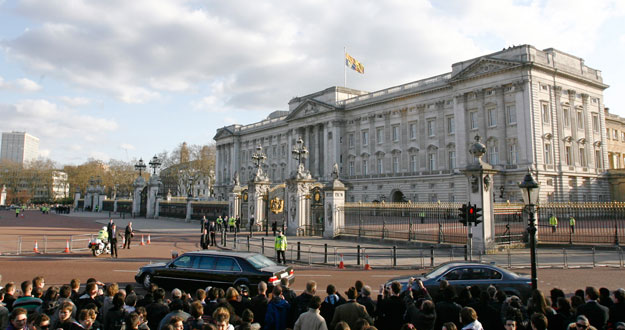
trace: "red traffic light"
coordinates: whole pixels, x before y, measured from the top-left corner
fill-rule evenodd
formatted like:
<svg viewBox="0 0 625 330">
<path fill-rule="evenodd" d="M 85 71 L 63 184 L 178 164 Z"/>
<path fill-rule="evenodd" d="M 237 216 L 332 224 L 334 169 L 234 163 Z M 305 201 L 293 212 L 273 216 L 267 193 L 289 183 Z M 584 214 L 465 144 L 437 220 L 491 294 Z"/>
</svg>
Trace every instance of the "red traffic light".
<svg viewBox="0 0 625 330">
<path fill-rule="evenodd" d="M 472 214 L 470 215 L 474 214 L 474 207 L 470 207 L 469 210 L 469 214 Z"/>
</svg>

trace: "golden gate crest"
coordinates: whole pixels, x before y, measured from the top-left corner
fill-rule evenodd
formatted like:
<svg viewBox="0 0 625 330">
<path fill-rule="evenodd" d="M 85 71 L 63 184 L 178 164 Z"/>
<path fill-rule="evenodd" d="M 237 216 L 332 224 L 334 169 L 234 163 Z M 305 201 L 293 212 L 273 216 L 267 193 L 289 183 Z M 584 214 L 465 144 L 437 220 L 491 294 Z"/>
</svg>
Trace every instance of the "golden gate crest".
<svg viewBox="0 0 625 330">
<path fill-rule="evenodd" d="M 277 197 L 274 197 L 276 198 L 270 200 L 270 209 L 272 213 L 277 214 L 283 212 L 284 204 L 284 200 L 282 200 Z"/>
</svg>

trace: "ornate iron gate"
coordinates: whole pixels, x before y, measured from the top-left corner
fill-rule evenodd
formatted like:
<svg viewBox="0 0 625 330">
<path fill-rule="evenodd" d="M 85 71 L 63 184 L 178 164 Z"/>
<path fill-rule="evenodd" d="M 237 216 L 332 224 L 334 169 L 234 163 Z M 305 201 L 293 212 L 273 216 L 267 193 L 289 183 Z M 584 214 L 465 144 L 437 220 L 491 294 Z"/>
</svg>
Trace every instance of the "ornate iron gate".
<svg viewBox="0 0 625 330">
<path fill-rule="evenodd" d="M 310 236 L 322 236 L 324 229 L 324 195 L 323 190 L 319 187 L 315 187 L 311 190 L 310 209 L 310 216 L 307 222 L 305 229 L 305 235 Z"/>
<path fill-rule="evenodd" d="M 140 216 L 146 216 L 147 208 L 148 187 L 145 187 L 141 192 L 140 212 Z"/>
</svg>

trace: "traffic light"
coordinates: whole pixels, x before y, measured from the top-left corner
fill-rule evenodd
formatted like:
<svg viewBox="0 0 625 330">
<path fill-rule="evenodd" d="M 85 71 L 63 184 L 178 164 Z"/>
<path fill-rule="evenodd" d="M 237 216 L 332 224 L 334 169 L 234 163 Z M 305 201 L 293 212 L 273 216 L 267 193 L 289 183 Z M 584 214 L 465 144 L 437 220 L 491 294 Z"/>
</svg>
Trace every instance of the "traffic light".
<svg viewBox="0 0 625 330">
<path fill-rule="evenodd" d="M 475 226 L 482 222 L 482 208 L 477 208 L 477 207 L 475 204 L 473 207 L 474 212 L 473 215 L 473 222 Z"/>
<path fill-rule="evenodd" d="M 463 224 L 465 226 L 467 226 L 468 215 L 468 211 L 469 207 L 467 204 L 463 204 L 461 208 L 457 209 L 460 211 L 459 214 L 459 222 Z"/>
<path fill-rule="evenodd" d="M 475 206 L 470 204 L 469 204 L 467 208 L 467 225 L 469 225 L 474 222 L 475 212 Z"/>
</svg>

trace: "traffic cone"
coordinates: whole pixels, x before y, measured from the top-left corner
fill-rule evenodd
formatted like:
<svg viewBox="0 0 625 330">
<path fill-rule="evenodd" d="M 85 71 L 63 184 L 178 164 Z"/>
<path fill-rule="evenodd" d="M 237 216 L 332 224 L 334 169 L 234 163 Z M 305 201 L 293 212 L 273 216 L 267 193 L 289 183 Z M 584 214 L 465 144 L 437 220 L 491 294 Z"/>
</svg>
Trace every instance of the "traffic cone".
<svg viewBox="0 0 625 330">
<path fill-rule="evenodd" d="M 338 268 L 340 269 L 344 269 L 345 268 L 344 265 L 343 254 L 341 254 L 340 257 L 341 258 L 340 261 Z"/>
<path fill-rule="evenodd" d="M 34 251 L 34 253 L 40 253 L 38 249 L 38 244 L 37 240 L 35 240 Z"/>
<path fill-rule="evenodd" d="M 367 254 L 365 257 L 365 261 L 364 270 L 370 270 L 372 269 L 369 263 L 369 258 Z"/>
<path fill-rule="evenodd" d="M 148 234 L 147 243 L 145 244 L 150 245 L 151 243 L 151 239 L 150 234 Z"/>
<path fill-rule="evenodd" d="M 145 245 L 144 241 L 144 237 L 142 233 L 140 246 L 144 246 Z"/>
<path fill-rule="evenodd" d="M 66 240 L 66 246 L 64 251 L 62 252 L 66 253 L 70 253 L 69 242 L 69 240 Z"/>
</svg>

